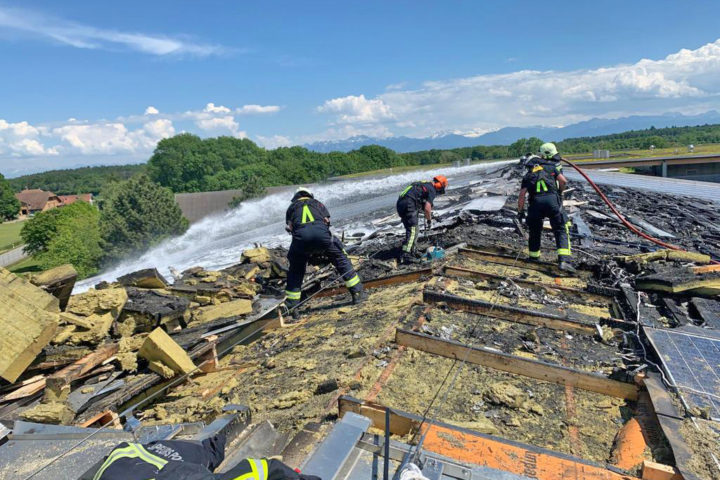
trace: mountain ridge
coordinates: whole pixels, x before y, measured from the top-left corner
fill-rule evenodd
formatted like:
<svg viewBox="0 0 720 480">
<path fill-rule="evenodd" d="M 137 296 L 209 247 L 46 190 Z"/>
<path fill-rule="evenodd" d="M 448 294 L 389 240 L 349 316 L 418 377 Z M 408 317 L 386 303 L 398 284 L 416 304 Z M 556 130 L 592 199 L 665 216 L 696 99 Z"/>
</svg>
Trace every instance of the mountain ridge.
<svg viewBox="0 0 720 480">
<path fill-rule="evenodd" d="M 302 146 L 311 150 L 322 153 L 337 151 L 347 152 L 368 145 L 380 145 L 391 149 L 399 153 L 436 149 L 449 149 L 475 146 L 508 145 L 521 138 L 537 137 L 549 141 L 560 141 L 565 139 L 606 135 L 650 128 L 679 127 L 720 123 L 720 112 L 714 110 L 696 115 L 687 115 L 671 113 L 647 116 L 637 115 L 612 119 L 594 118 L 561 127 L 534 126 L 530 127 L 506 127 L 477 136 L 469 136 L 457 134 L 449 134 L 420 138 L 403 136 L 380 138 L 365 136 L 357 136 L 342 140 L 334 141 L 313 142 Z"/>
</svg>

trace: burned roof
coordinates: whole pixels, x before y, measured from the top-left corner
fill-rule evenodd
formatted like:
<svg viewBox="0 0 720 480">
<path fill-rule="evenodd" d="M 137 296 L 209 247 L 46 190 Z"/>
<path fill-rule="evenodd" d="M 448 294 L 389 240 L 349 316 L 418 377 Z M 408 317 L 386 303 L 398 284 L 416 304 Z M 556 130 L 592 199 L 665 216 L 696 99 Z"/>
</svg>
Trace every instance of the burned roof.
<svg viewBox="0 0 720 480">
<path fill-rule="evenodd" d="M 369 419 L 358 445 L 371 450 L 373 434 L 385 428 L 385 410 L 390 409 L 390 432 L 399 451 L 424 439 L 423 452 L 472 470 L 481 468 L 534 478 L 640 478 L 644 469 L 667 468 L 689 478 L 716 478 L 717 429 L 714 357 L 696 353 L 713 346 L 720 303 L 714 290 L 718 273 L 711 261 L 720 257 L 718 208 L 709 201 L 615 187 L 603 189 L 626 217 L 643 220 L 639 227 L 694 252 L 690 255 L 662 250 L 626 230 L 592 192 L 576 184 L 564 203 L 573 220 L 573 261 L 578 270 L 573 276 L 557 270 L 551 232 L 544 233 L 541 263 L 525 261 L 525 240 L 512 219 L 521 171 L 509 166 L 437 199 L 437 222 L 420 236 L 421 248 L 440 248 L 444 257 L 409 267 L 399 267 L 394 260 L 403 229 L 390 208 L 373 219 L 374 231 L 346 232 L 347 249 L 370 294 L 367 303 L 352 307 L 332 268 L 321 262 L 305 277 L 304 292 L 309 299 L 298 322 L 289 321 L 277 311 L 287 266 L 283 249 L 252 249 L 236 266 L 220 271 L 189 268 L 171 286 L 158 281 L 151 270 L 134 276 L 133 285 L 158 285 L 152 289 L 112 285 L 69 301 L 62 329 L 70 332 L 44 349 L 21 380 L 63 369 L 73 361 L 87 362 L 99 345 L 118 344 L 117 351 L 68 384 L 72 393 L 92 387 L 96 378 L 119 383 L 107 393 L 89 398 L 63 422 L 95 427 L 123 413 L 145 426 L 213 421 L 227 405 L 247 405 L 256 425 L 269 420 L 278 435 L 261 454 L 282 454 L 285 461 L 299 468 L 351 411 Z M 169 383 L 137 353 L 150 331 L 162 327 L 199 367 L 188 380 Z M 0 408 L 0 419 L 44 414 L 41 388 Z M 5 387 L 6 396 L 27 386 Z M 107 314 L 116 317 L 109 325 L 101 321 Z M 147 398 L 163 386 L 162 394 Z M 102 294 L 103 302 L 89 300 Z"/>
</svg>

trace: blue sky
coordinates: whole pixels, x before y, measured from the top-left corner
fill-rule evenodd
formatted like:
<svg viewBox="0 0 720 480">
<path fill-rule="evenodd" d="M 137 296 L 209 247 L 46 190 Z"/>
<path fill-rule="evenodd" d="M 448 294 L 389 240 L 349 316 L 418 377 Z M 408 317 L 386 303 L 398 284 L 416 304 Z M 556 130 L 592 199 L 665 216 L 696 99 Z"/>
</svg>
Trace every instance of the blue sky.
<svg viewBox="0 0 720 480">
<path fill-rule="evenodd" d="M 717 26 L 720 2 L 647 0 L 589 2 L 567 1 L 248 1 L 42 1 L 0 2 L 0 172 L 10 176 L 41 169 L 145 161 L 159 139 L 187 130 L 202 136 L 224 135 L 246 136 L 267 147 L 346 138 L 363 134 L 382 137 L 396 135 L 425 136 L 447 132 L 478 134 L 505 126 L 563 125 L 590 118 L 673 112 L 694 113 L 720 108 L 720 33 Z"/>
</svg>

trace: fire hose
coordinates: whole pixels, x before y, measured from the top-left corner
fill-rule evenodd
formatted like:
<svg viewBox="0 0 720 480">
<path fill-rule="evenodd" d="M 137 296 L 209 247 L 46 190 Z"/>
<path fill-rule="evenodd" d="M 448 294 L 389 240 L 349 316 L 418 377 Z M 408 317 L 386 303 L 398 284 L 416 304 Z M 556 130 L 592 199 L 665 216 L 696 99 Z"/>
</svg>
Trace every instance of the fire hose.
<svg viewBox="0 0 720 480">
<path fill-rule="evenodd" d="M 637 235 L 664 248 L 672 250 L 685 252 L 685 250 L 678 246 L 666 243 L 643 232 L 627 220 L 618 210 L 615 206 L 595 183 L 582 169 L 572 162 L 563 158 L 562 161 L 569 165 L 579 173 L 590 185 L 598 194 L 625 227 Z M 710 259 L 711 263 L 720 265 L 720 262 Z"/>
</svg>

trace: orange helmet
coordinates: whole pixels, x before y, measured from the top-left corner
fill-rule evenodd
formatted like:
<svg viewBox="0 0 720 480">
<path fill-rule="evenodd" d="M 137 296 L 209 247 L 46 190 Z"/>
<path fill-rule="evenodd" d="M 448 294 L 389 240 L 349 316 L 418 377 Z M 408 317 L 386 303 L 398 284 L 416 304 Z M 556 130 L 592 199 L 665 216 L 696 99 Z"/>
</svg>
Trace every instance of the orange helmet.
<svg viewBox="0 0 720 480">
<path fill-rule="evenodd" d="M 433 184 L 436 190 L 440 193 L 444 193 L 446 188 L 448 185 L 448 181 L 446 177 L 442 175 L 439 175 L 433 178 Z"/>
</svg>

